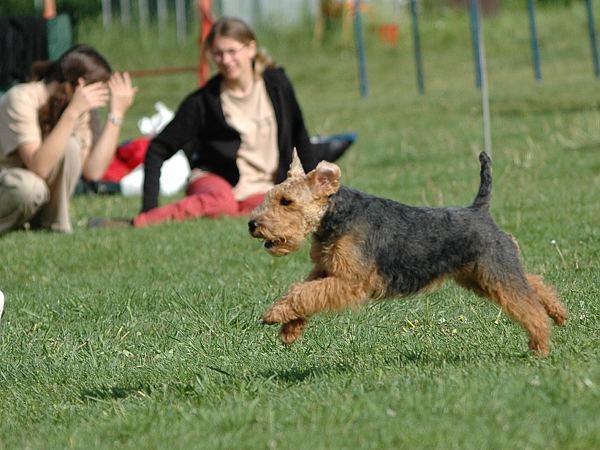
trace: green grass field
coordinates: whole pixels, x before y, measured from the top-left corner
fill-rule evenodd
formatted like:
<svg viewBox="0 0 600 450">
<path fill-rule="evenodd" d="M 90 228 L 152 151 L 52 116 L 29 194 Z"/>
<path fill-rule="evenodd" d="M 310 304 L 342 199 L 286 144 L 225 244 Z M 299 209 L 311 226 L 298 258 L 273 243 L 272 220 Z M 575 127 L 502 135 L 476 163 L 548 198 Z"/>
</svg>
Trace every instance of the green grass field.
<svg viewBox="0 0 600 450">
<path fill-rule="evenodd" d="M 211 449 L 312 448 L 525 449 L 600 449 L 600 81 L 594 78 L 583 4 L 577 3 L 570 9 L 538 9 L 544 81 L 536 83 L 531 65 L 526 12 L 508 12 L 485 21 L 492 121 L 494 172 L 493 214 L 500 225 L 518 238 L 528 270 L 543 275 L 559 292 L 571 314 L 566 328 L 554 330 L 551 355 L 543 360 L 528 353 L 525 333 L 494 306 L 450 284 L 431 294 L 370 304 L 360 310 L 316 317 L 301 341 L 287 349 L 278 344 L 277 329 L 260 325 L 261 313 L 293 282 L 303 278 L 310 268 L 307 248 L 287 258 L 272 259 L 248 234 L 245 219 L 200 220 L 141 229 L 89 230 L 84 226 L 91 215 L 132 216 L 140 209 L 140 198 L 77 196 L 72 211 L 77 228 L 71 236 L 19 231 L 0 238 L 0 287 L 7 297 L 6 312 L 0 324 L 0 449 Z M 470 204 L 480 177 L 477 156 L 483 145 L 480 96 L 474 84 L 468 17 L 458 14 L 424 18 L 422 24 L 427 94 L 417 94 L 409 17 L 400 17 L 401 37 L 397 49 L 383 46 L 371 26 L 367 32 L 370 96 L 360 99 L 354 46 L 335 33 L 319 47 L 311 44 L 311 29 L 277 33 L 264 29 L 262 42 L 286 68 L 294 83 L 312 134 L 358 131 L 359 141 L 340 162 L 345 184 L 406 203 L 436 206 Z M 194 40 L 180 48 L 153 35 L 115 29 L 108 33 L 93 24 L 80 28 L 80 41 L 97 45 L 120 70 L 187 65 L 198 59 Z M 141 91 L 124 127 L 124 138 L 137 137 L 136 119 L 153 113 L 153 104 L 160 99 L 172 108 L 196 85 L 195 74 L 136 79 Z"/>
</svg>

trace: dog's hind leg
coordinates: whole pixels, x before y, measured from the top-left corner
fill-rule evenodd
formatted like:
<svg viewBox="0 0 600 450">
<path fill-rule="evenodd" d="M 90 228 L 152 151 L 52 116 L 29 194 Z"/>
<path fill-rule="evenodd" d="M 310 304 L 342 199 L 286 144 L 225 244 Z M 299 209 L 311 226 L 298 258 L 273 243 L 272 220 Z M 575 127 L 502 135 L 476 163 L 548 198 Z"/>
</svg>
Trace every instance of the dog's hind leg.
<svg viewBox="0 0 600 450">
<path fill-rule="evenodd" d="M 455 278 L 460 285 L 472 290 L 479 295 L 490 299 L 499 304 L 508 315 L 525 329 L 529 336 L 529 348 L 541 355 L 549 354 L 550 325 L 544 304 L 540 300 L 536 291 L 525 279 L 516 275 L 503 277 L 501 281 L 489 273 L 479 269 L 473 271 L 468 275 L 464 272 Z"/>
<path fill-rule="evenodd" d="M 530 274 L 526 275 L 528 281 L 547 313 L 557 325 L 564 326 L 568 317 L 568 313 L 564 305 L 560 301 L 556 292 L 552 287 L 545 284 L 543 279 L 541 276 Z"/>
<path fill-rule="evenodd" d="M 497 286 L 496 289 L 491 290 L 490 297 L 499 303 L 508 314 L 525 328 L 529 335 L 529 348 L 541 355 L 545 355 L 549 353 L 550 326 L 547 314 L 543 306 L 536 296 L 531 290 L 529 292 L 513 289 L 515 288 L 504 286 Z"/>
</svg>

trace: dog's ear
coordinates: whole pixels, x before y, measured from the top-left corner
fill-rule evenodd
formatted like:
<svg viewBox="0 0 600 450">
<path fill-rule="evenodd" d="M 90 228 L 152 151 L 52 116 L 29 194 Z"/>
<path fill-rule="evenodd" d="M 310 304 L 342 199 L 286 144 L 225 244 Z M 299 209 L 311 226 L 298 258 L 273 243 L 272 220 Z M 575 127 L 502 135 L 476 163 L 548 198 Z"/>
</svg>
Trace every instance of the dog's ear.
<svg viewBox="0 0 600 450">
<path fill-rule="evenodd" d="M 304 177 L 305 175 L 303 168 L 295 147 L 294 146 L 293 153 L 293 158 L 292 162 L 288 171 L 288 176 L 289 178 L 296 177 Z"/>
<path fill-rule="evenodd" d="M 320 197 L 332 195 L 338 191 L 340 186 L 341 170 L 337 165 L 324 161 L 323 161 L 318 164 L 316 168 L 307 175 L 308 184 L 315 195 Z"/>
</svg>

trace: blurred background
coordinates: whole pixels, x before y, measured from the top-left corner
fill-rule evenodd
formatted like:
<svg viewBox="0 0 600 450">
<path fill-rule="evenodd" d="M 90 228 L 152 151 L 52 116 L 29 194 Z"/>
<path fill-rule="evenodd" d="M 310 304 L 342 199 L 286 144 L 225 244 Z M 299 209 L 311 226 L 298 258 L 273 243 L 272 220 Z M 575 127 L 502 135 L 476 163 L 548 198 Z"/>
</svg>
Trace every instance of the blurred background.
<svg viewBox="0 0 600 450">
<path fill-rule="evenodd" d="M 600 134 L 597 55 L 594 12 L 600 7 L 600 0 L 382 0 L 101 0 L 57 0 L 47 25 L 48 42 L 50 58 L 58 56 L 67 43 L 91 43 L 107 56 L 116 70 L 130 71 L 140 92 L 124 125 L 123 139 L 139 136 L 138 119 L 154 114 L 157 101 L 174 110 L 184 97 L 202 84 L 201 38 L 210 20 L 225 14 L 242 17 L 254 26 L 260 42 L 287 71 L 294 84 L 311 135 L 323 135 L 344 131 L 357 131 L 361 138 L 345 160 L 347 175 L 361 187 L 381 190 L 381 170 L 396 164 L 419 167 L 420 158 L 428 153 L 454 162 L 450 166 L 439 159 L 440 171 L 469 170 L 470 158 L 457 160 L 455 155 L 476 154 L 483 146 L 481 84 L 474 38 L 473 3 L 478 7 L 482 45 L 486 59 L 492 139 L 497 158 L 506 157 L 517 162 L 527 161 L 527 149 L 557 144 L 557 156 L 566 148 L 597 148 Z M 0 20 L 17 17 L 45 19 L 47 0 L 3 0 L 0 6 Z M 0 46 L 0 70 L 10 54 L 15 58 L 15 45 Z M 545 127 L 565 127 L 554 139 Z"/>
</svg>

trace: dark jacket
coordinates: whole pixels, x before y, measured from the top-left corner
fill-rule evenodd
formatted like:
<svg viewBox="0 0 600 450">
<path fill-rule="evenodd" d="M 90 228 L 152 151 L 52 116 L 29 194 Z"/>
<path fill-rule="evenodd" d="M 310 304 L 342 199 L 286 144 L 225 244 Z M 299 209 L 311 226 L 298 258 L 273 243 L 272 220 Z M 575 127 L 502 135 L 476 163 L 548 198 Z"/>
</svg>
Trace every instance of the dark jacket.
<svg viewBox="0 0 600 450">
<path fill-rule="evenodd" d="M 239 172 L 236 161 L 241 141 L 240 134 L 225 121 L 220 98 L 221 75 L 216 75 L 203 87 L 188 95 L 181 104 L 171 122 L 152 140 L 145 158 L 145 171 L 142 212 L 158 206 L 160 170 L 163 162 L 175 154 L 179 149 L 183 149 L 189 161 L 191 168 L 199 168 L 221 176 L 234 186 L 239 182 Z M 267 92 L 273 105 L 278 131 L 279 164 L 274 182 L 279 183 L 285 179 L 292 159 L 292 151 L 295 146 L 306 171 L 312 170 L 318 162 L 313 150 L 293 88 L 283 69 L 279 68 L 271 68 L 264 71 L 263 76 Z"/>
<path fill-rule="evenodd" d="M 11 17 L 0 17 L 0 62 L 0 90 L 7 90 L 14 84 L 27 81 L 31 76 L 31 67 L 33 62 L 48 59 L 48 44 L 47 20 L 42 17 L 34 16 L 13 16 Z"/>
</svg>

